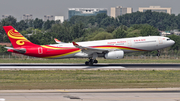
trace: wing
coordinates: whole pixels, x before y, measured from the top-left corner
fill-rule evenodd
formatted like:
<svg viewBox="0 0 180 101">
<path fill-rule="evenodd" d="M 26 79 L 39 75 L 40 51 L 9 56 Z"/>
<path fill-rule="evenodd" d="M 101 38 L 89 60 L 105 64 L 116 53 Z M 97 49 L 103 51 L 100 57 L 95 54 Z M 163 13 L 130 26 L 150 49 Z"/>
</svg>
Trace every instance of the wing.
<svg viewBox="0 0 180 101">
<path fill-rule="evenodd" d="M 106 49 L 94 48 L 82 46 L 78 45 L 76 42 L 72 42 L 75 47 L 81 49 L 83 51 L 88 51 L 101 53 L 105 52 L 105 53 L 110 51 L 114 51 L 114 49 Z"/>
</svg>

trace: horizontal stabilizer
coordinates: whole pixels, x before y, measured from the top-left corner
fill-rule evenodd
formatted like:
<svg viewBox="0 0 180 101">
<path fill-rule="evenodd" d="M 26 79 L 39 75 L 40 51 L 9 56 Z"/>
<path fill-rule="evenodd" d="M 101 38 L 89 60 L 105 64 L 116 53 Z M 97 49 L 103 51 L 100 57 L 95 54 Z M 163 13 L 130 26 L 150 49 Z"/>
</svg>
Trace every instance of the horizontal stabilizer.
<svg viewBox="0 0 180 101">
<path fill-rule="evenodd" d="M 23 53 L 22 54 L 26 53 L 26 49 L 22 48 L 21 49 L 17 49 L 10 47 L 5 47 L 6 49 L 15 51 L 19 53 Z"/>
</svg>

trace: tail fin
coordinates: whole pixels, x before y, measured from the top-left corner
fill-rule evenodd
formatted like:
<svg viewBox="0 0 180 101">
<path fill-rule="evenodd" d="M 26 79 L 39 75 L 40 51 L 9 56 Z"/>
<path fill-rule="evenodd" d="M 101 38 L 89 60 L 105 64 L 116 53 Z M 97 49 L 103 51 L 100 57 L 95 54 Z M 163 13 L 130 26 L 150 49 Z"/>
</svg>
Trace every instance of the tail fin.
<svg viewBox="0 0 180 101">
<path fill-rule="evenodd" d="M 11 26 L 3 26 L 4 29 L 8 37 L 11 42 L 13 47 L 15 48 L 23 46 L 37 46 L 37 45 L 32 43 L 23 36 L 15 29 Z"/>
</svg>

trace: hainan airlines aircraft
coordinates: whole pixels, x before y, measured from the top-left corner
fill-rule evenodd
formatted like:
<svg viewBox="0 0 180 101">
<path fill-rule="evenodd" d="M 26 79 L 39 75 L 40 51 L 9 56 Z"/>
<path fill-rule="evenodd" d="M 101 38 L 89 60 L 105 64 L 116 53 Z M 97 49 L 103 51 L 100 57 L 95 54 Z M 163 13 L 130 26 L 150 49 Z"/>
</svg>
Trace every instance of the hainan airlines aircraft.
<svg viewBox="0 0 180 101">
<path fill-rule="evenodd" d="M 130 38 L 113 39 L 103 40 L 93 41 L 79 42 L 65 43 L 61 44 L 45 45 L 39 45 L 32 43 L 24 37 L 16 30 L 11 26 L 5 26 L 3 27 L 9 38 L 12 44 L 13 48 L 11 47 L 6 47 L 8 52 L 18 53 L 21 54 L 35 57 L 44 58 L 54 59 L 71 58 L 90 58 L 88 59 L 90 60 L 85 62 L 86 65 L 92 65 L 99 62 L 95 59 L 98 57 L 103 57 L 106 59 L 121 59 L 124 57 L 124 53 L 133 52 L 144 51 L 148 51 L 157 50 L 168 47 L 174 44 L 175 42 L 167 37 L 157 36 L 136 37 Z"/>
</svg>

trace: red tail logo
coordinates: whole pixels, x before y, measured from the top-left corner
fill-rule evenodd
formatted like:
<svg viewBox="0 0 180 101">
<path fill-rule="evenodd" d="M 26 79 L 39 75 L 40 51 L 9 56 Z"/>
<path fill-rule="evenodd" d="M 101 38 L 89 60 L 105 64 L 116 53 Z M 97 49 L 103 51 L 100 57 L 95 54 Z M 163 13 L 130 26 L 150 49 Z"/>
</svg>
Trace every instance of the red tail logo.
<svg viewBox="0 0 180 101">
<path fill-rule="evenodd" d="M 24 46 L 32 46 L 37 45 L 32 43 L 23 36 L 15 29 L 11 26 L 3 26 L 4 29 L 6 33 L 12 44 L 14 48 Z"/>
</svg>

